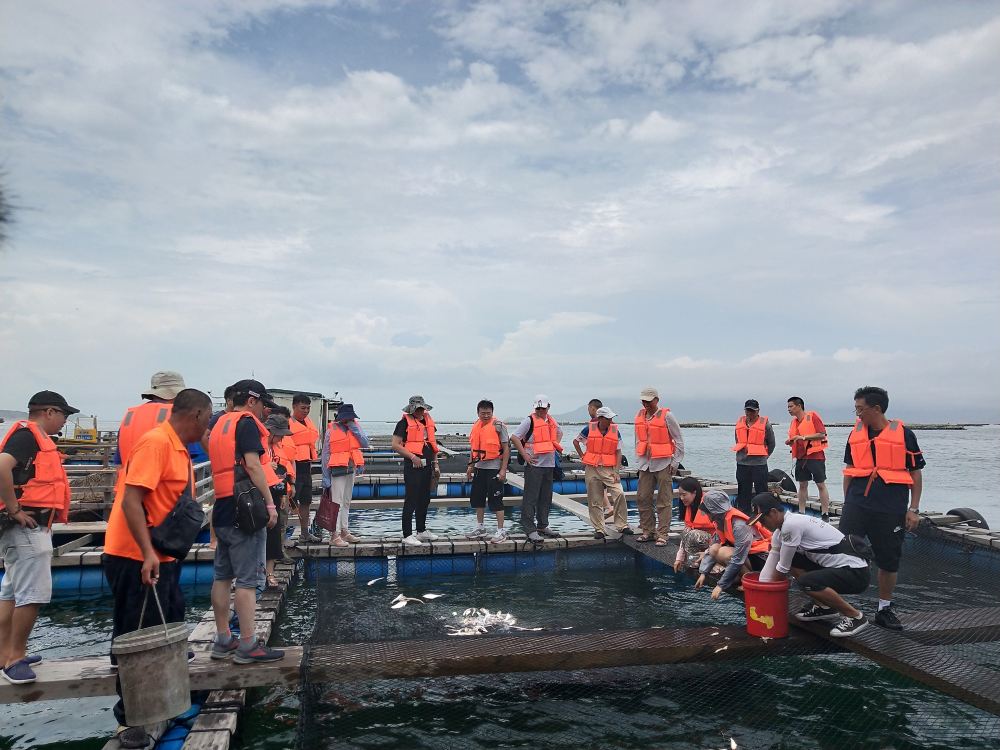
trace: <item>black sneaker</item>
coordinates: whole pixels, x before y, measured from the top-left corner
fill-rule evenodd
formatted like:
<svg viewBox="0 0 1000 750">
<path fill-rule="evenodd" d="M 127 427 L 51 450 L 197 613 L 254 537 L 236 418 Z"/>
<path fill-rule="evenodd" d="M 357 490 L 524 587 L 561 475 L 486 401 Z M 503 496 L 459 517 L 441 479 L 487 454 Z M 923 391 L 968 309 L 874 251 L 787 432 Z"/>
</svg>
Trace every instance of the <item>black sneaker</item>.
<svg viewBox="0 0 1000 750">
<path fill-rule="evenodd" d="M 814 603 L 815 604 L 808 605 L 798 612 L 795 616 L 799 621 L 810 621 L 833 620 L 839 619 L 843 616 L 835 610 L 830 608 L 826 608 Z"/>
<path fill-rule="evenodd" d="M 595 531 L 594 534 L 594 538 L 598 540 L 602 540 L 605 539 L 606 535 L 604 532 L 600 531 Z"/>
<path fill-rule="evenodd" d="M 855 635 L 867 627 L 869 623 L 862 613 L 859 617 L 855 618 L 851 617 L 843 617 L 838 624 L 831 629 L 830 636 L 835 637 L 847 637 Z"/>
<path fill-rule="evenodd" d="M 829 514 L 827 513 L 822 513 L 821 516 L 821 520 L 828 523 L 829 521 Z"/>
<path fill-rule="evenodd" d="M 548 527 L 543 528 L 539 528 L 538 531 L 539 534 L 545 537 L 554 538 L 561 538 L 562 535 L 558 532 Z"/>
<path fill-rule="evenodd" d="M 881 627 L 896 631 L 900 631 L 904 629 L 891 604 L 879 610 L 874 617 L 874 622 Z"/>
</svg>

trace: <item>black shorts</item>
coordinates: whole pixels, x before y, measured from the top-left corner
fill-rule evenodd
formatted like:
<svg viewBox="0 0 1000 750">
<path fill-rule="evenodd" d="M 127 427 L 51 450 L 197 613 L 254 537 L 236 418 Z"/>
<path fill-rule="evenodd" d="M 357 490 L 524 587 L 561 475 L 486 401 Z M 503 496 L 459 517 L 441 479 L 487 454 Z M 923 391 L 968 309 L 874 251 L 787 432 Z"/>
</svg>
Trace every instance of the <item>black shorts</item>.
<svg viewBox="0 0 1000 750">
<path fill-rule="evenodd" d="M 297 505 L 308 505 L 312 502 L 313 496 L 313 484 L 311 468 L 311 462 L 305 461 L 296 461 L 296 467 L 295 488 L 294 499 Z"/>
<path fill-rule="evenodd" d="M 841 567 L 839 568 L 819 568 L 803 574 L 796 579 L 798 586 L 805 591 L 819 591 L 829 588 L 842 595 L 863 593 L 870 585 L 870 573 L 868 567 L 859 568 Z"/>
<path fill-rule="evenodd" d="M 753 553 L 747 556 L 747 562 L 750 566 L 752 571 L 762 571 L 767 560 L 768 554 L 766 553 Z"/>
<path fill-rule="evenodd" d="M 794 471 L 794 477 L 796 481 L 804 482 L 811 481 L 821 484 L 826 482 L 826 463 L 825 459 L 801 459 L 796 459 Z"/>
<path fill-rule="evenodd" d="M 471 508 L 487 508 L 495 512 L 503 509 L 503 484 L 496 479 L 499 473 L 499 469 L 488 469 L 474 468 L 470 498 Z"/>
<path fill-rule="evenodd" d="M 875 562 L 878 568 L 887 572 L 898 572 L 905 534 L 905 510 L 902 514 L 873 512 L 854 503 L 844 503 L 838 528 L 841 533 L 867 537 L 871 545 Z"/>
</svg>

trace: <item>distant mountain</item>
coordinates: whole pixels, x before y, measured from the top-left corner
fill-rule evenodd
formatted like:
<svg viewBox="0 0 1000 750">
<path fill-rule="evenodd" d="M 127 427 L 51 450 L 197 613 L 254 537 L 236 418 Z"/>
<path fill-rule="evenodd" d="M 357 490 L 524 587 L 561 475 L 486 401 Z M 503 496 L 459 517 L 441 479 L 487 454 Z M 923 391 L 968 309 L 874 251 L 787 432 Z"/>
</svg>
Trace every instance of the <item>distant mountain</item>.
<svg viewBox="0 0 1000 750">
<path fill-rule="evenodd" d="M 0 417 L 9 422 L 12 422 L 18 420 L 27 418 L 27 413 L 23 411 L 4 410 L 0 410 Z"/>
</svg>

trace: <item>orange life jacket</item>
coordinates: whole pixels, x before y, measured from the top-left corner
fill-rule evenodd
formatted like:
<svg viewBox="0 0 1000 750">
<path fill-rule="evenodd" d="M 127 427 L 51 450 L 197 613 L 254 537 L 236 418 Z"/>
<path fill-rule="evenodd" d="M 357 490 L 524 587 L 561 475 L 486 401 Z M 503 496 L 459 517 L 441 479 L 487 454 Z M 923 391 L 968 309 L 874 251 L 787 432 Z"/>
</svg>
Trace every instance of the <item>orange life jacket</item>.
<svg viewBox="0 0 1000 750">
<path fill-rule="evenodd" d="M 296 447 L 295 461 L 314 461 L 317 457 L 316 445 L 319 439 L 319 431 L 307 415 L 303 424 L 294 418 L 289 420 L 290 429 L 292 433 L 291 438 Z"/>
<path fill-rule="evenodd" d="M 607 433 L 603 435 L 598 428 L 597 421 L 593 420 L 589 425 L 586 449 L 582 461 L 585 465 L 598 466 L 618 466 L 617 451 L 619 446 L 618 437 L 618 427 L 614 422 L 610 423 Z"/>
<path fill-rule="evenodd" d="M 494 460 L 502 456 L 502 448 L 498 432 L 498 420 L 492 419 L 484 426 L 481 420 L 477 420 L 472 426 L 469 437 L 472 461 Z"/>
<path fill-rule="evenodd" d="M 819 415 L 814 411 L 807 411 L 801 421 L 793 417 L 790 422 L 788 432 L 788 438 L 792 439 L 798 435 L 809 435 L 816 434 L 817 430 L 814 424 L 814 419 L 819 419 Z M 823 452 L 828 448 L 828 439 L 824 436 L 823 438 L 806 441 L 805 446 L 805 456 L 795 453 L 803 443 L 797 442 L 791 444 L 792 454 L 798 457 L 804 457 Z"/>
<path fill-rule="evenodd" d="M 329 454 L 328 467 L 347 467 L 352 460 L 355 467 L 363 466 L 365 462 L 361 449 L 360 441 L 349 428 L 342 428 L 337 422 L 330 422 L 327 428 L 329 448 Z"/>
<path fill-rule="evenodd" d="M 433 454 L 439 451 L 435 436 L 435 424 L 429 413 L 424 412 L 424 422 L 417 421 L 411 414 L 403 414 L 407 424 L 407 435 L 405 443 L 405 448 L 418 457 L 422 457 L 424 444 L 428 443 L 431 447 Z"/>
<path fill-rule="evenodd" d="M 264 443 L 265 449 L 265 453 L 261 458 L 262 467 L 264 471 L 266 483 L 271 487 L 280 484 L 283 479 L 277 474 L 278 455 L 277 451 L 278 445 L 272 447 L 269 443 Z"/>
<path fill-rule="evenodd" d="M 172 412 L 172 403 L 146 402 L 145 403 L 129 408 L 123 418 L 118 431 L 118 446 L 122 467 L 126 464 L 133 448 L 141 436 L 169 418 Z"/>
<path fill-rule="evenodd" d="M 881 477 L 886 484 L 914 485 L 913 478 L 906 464 L 907 455 L 913 453 L 906 450 L 904 424 L 899 420 L 892 421 L 873 439 L 869 439 L 869 430 L 859 419 L 848 440 L 850 448 L 853 466 L 844 467 L 844 475 L 850 477 L 870 477 L 865 492 L 866 496 L 876 476 Z M 875 447 L 875 457 L 873 461 L 871 447 L 873 442 Z"/>
<path fill-rule="evenodd" d="M 534 455 L 539 455 L 563 451 L 563 447 L 558 441 L 558 424 L 555 419 L 548 415 L 545 420 L 540 419 L 532 412 L 532 436 L 533 444 L 531 449 Z"/>
<path fill-rule="evenodd" d="M 295 463 L 296 447 L 290 436 L 283 436 L 278 445 L 277 455 L 279 456 L 279 462 L 285 469 L 290 480 L 294 481 L 296 473 L 295 470 Z"/>
<path fill-rule="evenodd" d="M 236 460 L 236 434 L 237 422 L 243 418 L 251 418 L 258 428 L 265 453 L 261 460 L 262 465 L 269 462 L 269 432 L 262 422 L 251 412 L 241 411 L 239 412 L 229 412 L 222 415 L 210 433 L 209 442 L 209 455 L 216 498 L 232 497 L 235 482 L 234 475 Z M 264 475 L 269 476 L 266 467 Z"/>
<path fill-rule="evenodd" d="M 769 418 L 761 415 L 749 428 L 745 416 L 741 416 L 736 425 L 736 443 L 730 449 L 735 452 L 746 449 L 748 456 L 768 456 L 766 440 L 766 428 Z"/>
<path fill-rule="evenodd" d="M 766 553 L 770 550 L 772 533 L 766 529 L 760 522 L 753 524 L 752 529 L 756 537 L 752 543 L 750 549 L 750 554 L 762 553 Z M 732 508 L 726 513 L 725 520 L 725 527 L 721 535 L 723 540 L 729 544 L 735 547 L 735 540 L 733 532 L 733 518 L 740 518 L 745 522 L 749 521 L 749 517 L 744 513 L 736 508 Z"/>
<path fill-rule="evenodd" d="M 27 420 L 19 420 L 12 425 L 0 444 L 0 453 L 11 437 L 22 427 L 30 431 L 38 446 L 38 451 L 33 461 L 34 476 L 22 485 L 15 485 L 15 490 L 20 490 L 19 504 L 30 508 L 50 508 L 56 510 L 52 515 L 52 520 L 63 522 L 67 521 L 71 492 L 67 476 L 62 464 L 62 458 L 53 440 L 34 422 Z"/>
<path fill-rule="evenodd" d="M 686 529 L 697 529 L 711 532 L 716 530 L 716 526 L 712 521 L 710 517 L 699 508 L 693 519 L 691 518 L 691 506 L 683 506 L 683 518 Z"/>
<path fill-rule="evenodd" d="M 643 458 L 650 451 L 650 458 L 668 458 L 673 456 L 675 452 L 675 445 L 666 423 L 666 414 L 670 412 L 669 408 L 658 409 L 651 418 L 647 418 L 646 411 L 644 408 L 638 411 L 635 417 L 636 455 Z"/>
</svg>

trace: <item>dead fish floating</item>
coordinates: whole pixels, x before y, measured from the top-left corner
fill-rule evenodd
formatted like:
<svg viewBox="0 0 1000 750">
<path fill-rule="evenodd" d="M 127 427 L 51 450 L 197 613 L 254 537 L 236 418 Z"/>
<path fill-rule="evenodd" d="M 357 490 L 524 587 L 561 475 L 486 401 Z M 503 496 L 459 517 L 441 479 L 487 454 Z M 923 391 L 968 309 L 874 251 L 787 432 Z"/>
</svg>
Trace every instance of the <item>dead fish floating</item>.
<svg viewBox="0 0 1000 750">
<path fill-rule="evenodd" d="M 406 597 L 405 595 L 399 594 L 390 604 L 391 609 L 400 609 L 406 607 L 409 602 L 423 603 L 423 600 L 419 598 Z"/>
<path fill-rule="evenodd" d="M 527 630 L 516 625 L 517 619 L 510 613 L 505 613 L 501 611 L 493 612 L 485 608 L 469 608 L 463 612 L 456 625 L 447 634 L 453 636 L 465 636 L 486 634 L 492 630 Z M 455 617 L 458 613 L 452 613 Z"/>
<path fill-rule="evenodd" d="M 378 577 L 380 578 L 373 579 L 367 582 L 366 586 L 371 586 L 380 581 L 386 580 L 386 578 L 384 577 Z"/>
<path fill-rule="evenodd" d="M 433 600 L 445 596 L 444 594 L 434 593 L 429 593 L 422 595 L 422 599 L 427 600 Z"/>
</svg>

